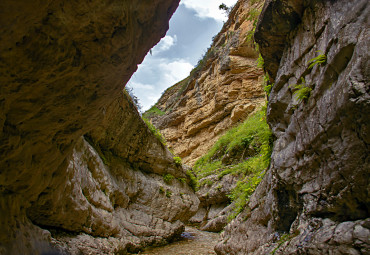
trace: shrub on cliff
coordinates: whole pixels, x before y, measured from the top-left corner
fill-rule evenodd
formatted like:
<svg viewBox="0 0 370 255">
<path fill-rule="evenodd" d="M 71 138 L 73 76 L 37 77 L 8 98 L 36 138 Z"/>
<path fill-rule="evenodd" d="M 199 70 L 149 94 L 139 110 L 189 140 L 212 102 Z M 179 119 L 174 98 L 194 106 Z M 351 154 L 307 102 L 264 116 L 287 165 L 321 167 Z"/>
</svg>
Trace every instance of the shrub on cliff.
<svg viewBox="0 0 370 255">
<path fill-rule="evenodd" d="M 158 129 L 156 129 L 156 128 L 149 120 L 144 117 L 142 118 L 150 130 L 158 139 L 165 147 L 167 144 L 165 139 Z"/>
<path fill-rule="evenodd" d="M 138 111 L 141 112 L 142 107 L 139 101 L 139 100 L 135 94 L 134 95 L 133 89 L 132 87 L 126 86 L 124 90 L 124 93 L 127 93 L 129 95 L 129 99 L 131 99 L 131 100 L 134 104 Z"/>
<path fill-rule="evenodd" d="M 225 11 L 225 12 L 228 16 L 231 10 L 231 7 L 229 7 L 225 4 L 223 2 L 220 6 L 219 4 L 219 9 Z"/>
<path fill-rule="evenodd" d="M 301 83 L 300 84 L 296 84 L 290 85 L 290 88 L 292 88 L 295 90 L 293 94 L 294 94 L 296 99 L 298 102 L 299 103 L 303 101 L 306 101 L 309 97 L 312 90 L 308 85 L 307 86 L 305 80 L 302 76 L 301 81 Z"/>
</svg>

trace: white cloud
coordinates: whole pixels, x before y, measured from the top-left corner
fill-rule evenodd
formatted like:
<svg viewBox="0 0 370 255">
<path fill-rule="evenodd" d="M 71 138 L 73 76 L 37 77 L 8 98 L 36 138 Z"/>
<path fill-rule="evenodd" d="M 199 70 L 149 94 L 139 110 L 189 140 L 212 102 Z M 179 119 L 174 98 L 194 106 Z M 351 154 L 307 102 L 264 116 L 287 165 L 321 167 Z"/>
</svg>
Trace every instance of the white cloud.
<svg viewBox="0 0 370 255">
<path fill-rule="evenodd" d="M 161 58 L 149 57 L 151 58 L 146 58 L 144 62 L 139 66 L 138 70 L 128 84 L 128 86 L 132 87 L 135 95 L 139 98 L 139 101 L 142 106 L 142 110 L 144 111 L 150 108 L 150 106 L 154 105 L 160 97 L 162 92 L 167 88 L 173 85 L 188 76 L 193 67 L 190 63 L 183 59 L 173 59 Z M 137 80 L 140 78 L 140 81 Z"/>
<path fill-rule="evenodd" d="M 219 11 L 219 6 L 223 3 L 227 5 L 228 6 L 232 6 L 238 1 L 236 0 L 182 0 L 181 2 L 186 8 L 194 10 L 197 14 L 198 17 L 203 18 L 212 18 L 218 21 L 226 21 L 227 17 L 224 11 L 220 10 Z"/>
<path fill-rule="evenodd" d="M 177 43 L 177 37 L 175 34 L 173 37 L 169 35 L 167 35 L 163 38 L 162 38 L 160 42 L 153 48 L 152 53 L 154 55 L 159 54 L 157 53 L 163 52 L 168 50 Z"/>
<path fill-rule="evenodd" d="M 154 90 L 154 86 L 153 85 L 145 84 L 137 82 L 131 82 L 130 85 L 130 87 L 133 87 L 137 89 L 153 90 Z"/>
<path fill-rule="evenodd" d="M 193 65 L 192 65 L 184 60 L 176 60 L 168 63 L 166 62 L 162 62 L 159 67 L 162 71 L 163 73 L 163 77 L 164 81 L 168 84 L 172 84 L 172 85 L 181 80 L 187 77 L 192 69 L 193 69 Z"/>
</svg>

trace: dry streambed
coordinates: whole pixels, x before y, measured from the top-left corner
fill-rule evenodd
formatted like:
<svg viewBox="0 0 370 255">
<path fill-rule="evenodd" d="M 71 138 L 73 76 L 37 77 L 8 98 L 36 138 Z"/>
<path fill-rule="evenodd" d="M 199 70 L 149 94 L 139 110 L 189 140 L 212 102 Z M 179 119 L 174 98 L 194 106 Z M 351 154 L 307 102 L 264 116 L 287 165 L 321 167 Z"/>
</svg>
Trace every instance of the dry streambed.
<svg viewBox="0 0 370 255">
<path fill-rule="evenodd" d="M 145 255 L 201 255 L 216 254 L 214 251 L 214 247 L 217 243 L 219 238 L 219 234 L 210 232 L 201 231 L 195 228 L 191 227 L 186 227 L 185 231 L 182 235 L 183 239 L 162 247 L 149 248 L 138 254 Z"/>
</svg>

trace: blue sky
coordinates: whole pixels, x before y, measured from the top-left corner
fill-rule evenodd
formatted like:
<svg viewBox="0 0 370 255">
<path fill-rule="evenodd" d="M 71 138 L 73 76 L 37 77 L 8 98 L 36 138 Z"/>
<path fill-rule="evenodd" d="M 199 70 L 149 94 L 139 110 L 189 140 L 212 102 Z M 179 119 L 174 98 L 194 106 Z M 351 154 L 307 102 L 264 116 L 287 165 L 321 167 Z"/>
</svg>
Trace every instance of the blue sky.
<svg viewBox="0 0 370 255">
<path fill-rule="evenodd" d="M 148 53 L 145 59 L 127 85 L 133 88 L 134 93 L 139 99 L 143 111 L 149 109 L 159 98 L 164 90 L 181 80 L 186 78 L 210 45 L 213 37 L 219 32 L 227 18 L 225 13 L 217 7 L 222 3 L 231 6 L 235 4 L 237 0 L 182 0 L 179 7 L 173 16 L 170 22 L 170 27 L 166 35 L 152 50 L 152 54 Z"/>
</svg>

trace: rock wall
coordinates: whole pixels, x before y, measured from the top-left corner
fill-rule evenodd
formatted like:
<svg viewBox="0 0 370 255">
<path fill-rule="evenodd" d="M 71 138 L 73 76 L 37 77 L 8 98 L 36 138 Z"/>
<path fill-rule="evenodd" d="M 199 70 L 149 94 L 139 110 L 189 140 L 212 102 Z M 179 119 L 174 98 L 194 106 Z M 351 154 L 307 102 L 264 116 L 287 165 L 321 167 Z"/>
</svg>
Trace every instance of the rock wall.
<svg viewBox="0 0 370 255">
<path fill-rule="evenodd" d="M 228 217 L 233 211 L 234 205 L 228 196 L 236 186 L 237 181 L 241 179 L 241 175 L 228 174 L 221 177 L 219 175 L 223 169 L 221 169 L 206 177 L 199 179 L 199 189 L 196 194 L 200 201 L 199 207 L 197 213 L 190 219 L 188 223 L 198 225 L 202 231 L 217 232 L 221 232 L 227 224 L 229 222 Z"/>
<path fill-rule="evenodd" d="M 369 8 L 368 1 L 276 1 L 268 0 L 265 5 L 257 26 L 255 37 L 260 46 L 260 50 L 265 62 L 265 68 L 274 83 L 269 99 L 268 110 L 268 121 L 276 138 L 270 169 L 250 200 L 246 209 L 227 226 L 220 242 L 214 250 L 219 254 L 370 254 L 369 183 L 369 118 L 370 114 L 369 99 Z M 301 77 L 305 79 L 306 86 L 312 89 L 307 99 L 299 101 L 294 94 L 294 84 L 300 83 Z M 320 54 L 326 54 L 326 62 L 309 69 L 309 61 Z"/>
<path fill-rule="evenodd" d="M 38 200 L 27 210 L 27 214 L 33 223 L 50 230 L 52 234 L 50 240 L 59 250 L 73 254 L 110 254 L 139 251 L 142 247 L 150 245 L 163 245 L 180 235 L 184 229 L 184 225 L 180 222 L 189 218 L 196 212 L 199 202 L 193 191 L 187 184 L 188 178 L 181 166 L 177 165 L 173 160 L 173 156 L 163 144 L 149 131 L 125 93 L 121 97 L 108 106 L 104 118 L 98 126 L 79 140 L 73 151 L 67 170 L 60 177 L 54 178 L 47 191 L 40 194 Z M 166 174 L 170 174 L 175 178 L 170 182 L 166 183 L 162 177 Z"/>
<path fill-rule="evenodd" d="M 181 166 L 177 166 L 168 150 L 150 133 L 134 107 L 123 93 L 122 89 L 146 54 L 165 34 L 168 28 L 168 21 L 180 2 L 172 0 L 140 1 L 108 1 L 71 2 L 58 0 L 54 1 L 1 1 L 0 6 L 0 74 L 1 91 L 0 96 L 0 153 L 0 254 L 37 254 L 50 251 L 48 242 L 54 242 L 60 250 L 74 254 L 110 254 L 138 249 L 144 245 L 164 243 L 180 233 L 183 225 L 178 220 L 190 218 L 195 211 L 199 202 L 187 183 L 187 178 Z M 162 174 L 171 174 L 176 177 L 169 185 L 163 182 Z"/>
<path fill-rule="evenodd" d="M 166 90 L 155 106 L 165 114 L 162 115 L 146 113 L 153 123 L 162 133 L 175 153 L 181 157 L 186 164 L 193 165 L 198 158 L 204 155 L 217 140 L 223 132 L 244 119 L 256 110 L 265 102 L 265 98 L 262 83 L 262 69 L 256 66 L 258 55 L 254 48 L 252 41 L 247 38 L 253 28 L 254 17 L 259 17 L 255 14 L 262 7 L 263 1 L 254 1 L 251 5 L 250 1 L 239 1 L 231 11 L 229 19 L 220 32 L 214 39 L 213 43 L 204 57 L 188 78 Z"/>
</svg>

